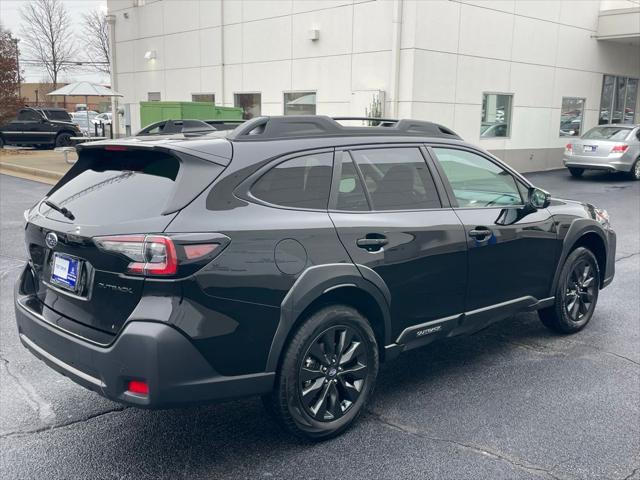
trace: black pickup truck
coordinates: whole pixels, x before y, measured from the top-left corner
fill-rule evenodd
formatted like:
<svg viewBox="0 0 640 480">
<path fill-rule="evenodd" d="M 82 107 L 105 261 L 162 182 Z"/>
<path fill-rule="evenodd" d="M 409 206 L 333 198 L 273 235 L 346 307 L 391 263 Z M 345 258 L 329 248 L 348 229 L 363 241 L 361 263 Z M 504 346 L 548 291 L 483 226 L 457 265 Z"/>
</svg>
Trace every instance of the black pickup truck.
<svg viewBox="0 0 640 480">
<path fill-rule="evenodd" d="M 0 127 L 0 148 L 6 145 L 61 147 L 73 145 L 72 137 L 83 136 L 78 126 L 72 122 L 70 115 L 62 108 L 37 108 L 25 107 L 18 112 L 16 119 Z"/>
</svg>

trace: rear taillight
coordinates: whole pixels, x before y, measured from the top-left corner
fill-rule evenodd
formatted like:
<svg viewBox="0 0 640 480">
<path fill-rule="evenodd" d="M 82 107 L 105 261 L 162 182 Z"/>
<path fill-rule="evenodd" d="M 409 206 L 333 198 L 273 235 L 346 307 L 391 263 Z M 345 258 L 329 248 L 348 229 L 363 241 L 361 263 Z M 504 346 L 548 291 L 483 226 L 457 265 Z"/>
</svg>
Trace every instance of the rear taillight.
<svg viewBox="0 0 640 480">
<path fill-rule="evenodd" d="M 624 153 L 629 147 L 629 145 L 625 144 L 618 144 L 620 145 L 616 145 L 612 148 L 611 153 Z"/>
<path fill-rule="evenodd" d="M 135 275 L 152 276 L 164 276 L 177 275 L 179 264 L 184 264 L 185 269 L 191 271 L 217 254 L 220 243 L 196 243 L 175 242 L 170 237 L 162 235 L 117 235 L 93 238 L 96 244 L 103 251 L 122 255 L 131 261 L 127 267 L 127 273 Z"/>
<path fill-rule="evenodd" d="M 127 383 L 127 391 L 136 394 L 141 395 L 145 395 L 145 396 L 149 394 L 149 385 L 144 381 L 140 381 L 132 380 Z"/>
<path fill-rule="evenodd" d="M 175 245 L 169 237 L 156 235 L 124 235 L 122 236 L 114 236 L 98 237 L 94 239 L 97 246 L 104 251 L 121 254 L 132 261 L 127 268 L 127 273 L 138 275 L 173 275 L 177 273 L 178 261 Z"/>
<path fill-rule="evenodd" d="M 572 149 L 573 147 L 571 143 L 568 143 L 565 147 L 566 154 L 567 153 L 572 153 Z"/>
</svg>

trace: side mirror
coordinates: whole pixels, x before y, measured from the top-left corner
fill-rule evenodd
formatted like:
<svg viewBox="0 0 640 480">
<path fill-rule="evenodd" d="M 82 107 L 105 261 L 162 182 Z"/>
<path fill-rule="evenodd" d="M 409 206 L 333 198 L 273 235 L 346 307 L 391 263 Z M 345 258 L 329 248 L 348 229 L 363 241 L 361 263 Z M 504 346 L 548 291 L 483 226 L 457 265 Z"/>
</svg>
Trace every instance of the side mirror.
<svg viewBox="0 0 640 480">
<path fill-rule="evenodd" d="M 527 204 L 531 207 L 535 209 L 540 209 L 549 207 L 551 195 L 547 192 L 543 190 L 536 187 L 530 187 L 528 193 L 528 199 Z"/>
</svg>

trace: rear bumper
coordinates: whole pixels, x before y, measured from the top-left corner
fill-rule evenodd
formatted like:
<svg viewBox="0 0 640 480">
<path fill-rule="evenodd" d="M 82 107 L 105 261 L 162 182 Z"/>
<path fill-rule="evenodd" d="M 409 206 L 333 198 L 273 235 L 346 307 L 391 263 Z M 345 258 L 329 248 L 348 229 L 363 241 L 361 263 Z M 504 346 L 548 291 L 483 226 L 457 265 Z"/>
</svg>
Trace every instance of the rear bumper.
<svg viewBox="0 0 640 480">
<path fill-rule="evenodd" d="M 624 156 L 620 157 L 600 157 L 573 155 L 569 156 L 564 154 L 563 161 L 566 168 L 578 168 L 598 170 L 604 170 L 612 172 L 618 171 L 623 172 L 630 172 L 633 162 Z"/>
<path fill-rule="evenodd" d="M 21 296 L 16 289 L 15 308 L 19 336 L 23 345 L 49 366 L 79 384 L 112 400 L 131 405 L 149 408 L 159 408 L 233 398 L 270 392 L 273 386 L 275 373 L 261 373 L 231 377 L 218 374 L 202 356 L 187 337 L 172 326 L 158 322 L 140 321 L 131 321 L 108 347 L 98 346 L 70 334 L 49 323 L 35 311 L 27 307 L 29 296 Z M 145 380 L 149 386 L 149 395 L 141 395 L 126 391 L 129 380 Z"/>
</svg>

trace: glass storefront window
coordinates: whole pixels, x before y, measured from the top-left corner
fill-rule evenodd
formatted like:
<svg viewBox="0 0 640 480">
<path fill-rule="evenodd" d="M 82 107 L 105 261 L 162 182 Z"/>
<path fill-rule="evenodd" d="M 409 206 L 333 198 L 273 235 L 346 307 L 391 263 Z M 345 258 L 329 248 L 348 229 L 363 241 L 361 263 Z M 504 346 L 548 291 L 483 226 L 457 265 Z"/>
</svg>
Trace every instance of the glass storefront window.
<svg viewBox="0 0 640 480">
<path fill-rule="evenodd" d="M 316 115 L 316 92 L 284 92 L 284 115 Z"/>
<path fill-rule="evenodd" d="M 559 136 L 573 136 L 580 137 L 582 129 L 585 99 L 583 98 L 563 97 L 562 102 Z"/>
<path fill-rule="evenodd" d="M 261 93 L 236 93 L 234 96 L 234 106 L 238 107 L 243 109 L 243 119 L 247 120 L 261 115 Z"/>
<path fill-rule="evenodd" d="M 510 133 L 512 94 L 499 94 L 483 93 L 482 111 L 480 133 L 480 138 L 501 137 L 509 137 Z"/>
<path fill-rule="evenodd" d="M 635 120 L 635 113 L 638 90 L 638 79 L 626 77 L 618 77 L 610 75 L 604 75 L 601 99 L 601 104 L 598 124 L 632 124 Z"/>
</svg>

